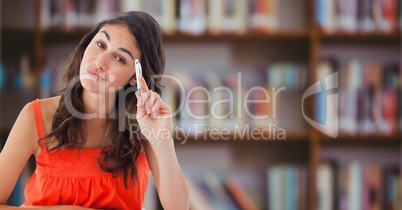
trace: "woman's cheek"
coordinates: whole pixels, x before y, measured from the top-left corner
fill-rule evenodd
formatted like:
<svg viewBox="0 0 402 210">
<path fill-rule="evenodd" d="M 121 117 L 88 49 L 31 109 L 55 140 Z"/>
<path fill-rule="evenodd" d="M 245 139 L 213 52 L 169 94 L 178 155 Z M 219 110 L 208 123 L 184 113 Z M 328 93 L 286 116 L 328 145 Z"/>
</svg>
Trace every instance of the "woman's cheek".
<svg viewBox="0 0 402 210">
<path fill-rule="evenodd" d="M 116 80 L 116 76 L 114 75 L 109 75 L 108 79 L 109 83 L 113 84 L 113 82 L 114 84 Z"/>
<path fill-rule="evenodd" d="M 108 85 L 111 89 L 115 89 L 110 91 L 114 91 L 119 90 L 125 86 L 126 85 L 122 83 L 121 80 L 120 80 L 114 75 L 109 75 L 108 79 L 109 85 Z"/>
</svg>

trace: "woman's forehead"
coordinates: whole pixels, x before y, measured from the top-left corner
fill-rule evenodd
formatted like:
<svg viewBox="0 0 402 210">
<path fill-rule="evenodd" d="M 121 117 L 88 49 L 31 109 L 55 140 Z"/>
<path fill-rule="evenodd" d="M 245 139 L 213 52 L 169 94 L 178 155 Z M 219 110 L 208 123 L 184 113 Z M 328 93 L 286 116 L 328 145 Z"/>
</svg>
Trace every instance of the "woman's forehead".
<svg viewBox="0 0 402 210">
<path fill-rule="evenodd" d="M 133 47 L 137 47 L 137 42 L 134 36 L 130 31 L 127 26 L 126 26 L 122 24 L 106 24 L 100 28 L 97 35 L 102 35 L 102 33 L 106 32 L 109 36 L 109 41 L 114 42 L 121 42 L 125 44 L 126 45 L 132 45 Z"/>
<path fill-rule="evenodd" d="M 102 26 L 98 32 L 96 36 L 102 36 L 106 38 L 107 40 L 113 44 L 117 45 L 117 47 L 123 47 L 128 49 L 138 56 L 140 56 L 137 42 L 134 36 L 130 31 L 127 26 L 126 26 L 122 24 L 107 24 L 103 26 Z"/>
</svg>

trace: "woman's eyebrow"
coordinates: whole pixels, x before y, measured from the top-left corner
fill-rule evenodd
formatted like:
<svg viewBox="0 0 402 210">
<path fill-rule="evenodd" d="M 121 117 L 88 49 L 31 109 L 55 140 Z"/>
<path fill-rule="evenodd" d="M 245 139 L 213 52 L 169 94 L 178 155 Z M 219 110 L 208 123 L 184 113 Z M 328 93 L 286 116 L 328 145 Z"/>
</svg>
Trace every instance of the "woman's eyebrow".
<svg viewBox="0 0 402 210">
<path fill-rule="evenodd" d="M 126 48 L 119 47 L 118 49 L 121 51 L 127 53 L 134 61 L 134 58 L 132 54 L 129 50 L 125 49 Z"/>
<path fill-rule="evenodd" d="M 105 31 L 100 31 L 100 33 L 104 33 L 106 37 L 106 39 L 110 42 L 111 39 L 110 38 L 109 34 Z"/>
<path fill-rule="evenodd" d="M 129 50 L 125 49 L 126 48 L 119 47 L 118 49 L 121 51 L 127 53 L 134 61 L 134 58 L 132 54 Z M 106 38 L 110 43 L 111 39 L 109 35 L 106 31 L 100 31 L 100 33 L 104 33 Z"/>
</svg>

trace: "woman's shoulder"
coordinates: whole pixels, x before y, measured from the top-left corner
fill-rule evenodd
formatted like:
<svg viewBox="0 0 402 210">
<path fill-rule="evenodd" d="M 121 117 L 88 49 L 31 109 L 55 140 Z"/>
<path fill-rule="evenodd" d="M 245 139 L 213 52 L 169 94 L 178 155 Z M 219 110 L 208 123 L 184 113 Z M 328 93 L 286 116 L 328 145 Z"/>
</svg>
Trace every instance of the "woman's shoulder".
<svg viewBox="0 0 402 210">
<path fill-rule="evenodd" d="M 38 150 L 39 145 L 37 143 L 39 132 L 38 134 L 39 127 L 37 119 L 35 117 L 35 108 L 33 102 L 29 102 L 23 107 L 16 120 L 12 129 L 11 130 L 7 141 L 9 140 L 12 142 L 18 142 L 14 145 L 20 145 L 25 144 L 33 146 L 31 147 L 27 146 L 28 151 L 31 148 L 30 152 L 34 152 L 35 155 Z M 51 128 L 51 119 L 54 115 L 55 111 L 57 108 L 60 97 L 55 97 L 53 98 L 39 100 L 41 114 L 43 125 L 45 129 L 45 134 L 49 123 Z M 31 140 L 27 141 L 27 139 L 33 139 Z"/>
<path fill-rule="evenodd" d="M 55 97 L 43 99 L 39 99 L 39 106 L 41 114 L 42 120 L 44 121 L 50 117 L 52 118 L 53 117 L 56 110 L 61 97 L 57 96 Z M 20 116 L 27 118 L 35 119 L 34 118 L 34 114 L 35 110 L 34 105 L 34 101 L 27 103 L 23 108 L 20 113 Z"/>
<path fill-rule="evenodd" d="M 58 109 L 61 96 L 57 96 L 49 98 L 41 99 L 40 98 L 39 103 L 40 109 L 43 122 L 43 125 L 45 129 L 45 133 L 47 133 L 46 130 L 50 128 L 56 111 Z"/>
<path fill-rule="evenodd" d="M 42 111 L 44 107 L 47 111 L 47 109 L 51 109 L 55 112 L 59 105 L 59 104 L 61 97 L 62 96 L 57 96 L 48 98 L 40 99 L 39 98 L 39 102 L 41 109 Z"/>
</svg>

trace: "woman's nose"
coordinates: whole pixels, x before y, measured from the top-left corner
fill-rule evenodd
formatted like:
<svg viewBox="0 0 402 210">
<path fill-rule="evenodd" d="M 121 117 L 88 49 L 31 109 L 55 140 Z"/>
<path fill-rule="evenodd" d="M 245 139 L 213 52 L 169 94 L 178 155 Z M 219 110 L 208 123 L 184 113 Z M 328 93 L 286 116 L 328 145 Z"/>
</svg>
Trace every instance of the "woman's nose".
<svg viewBox="0 0 402 210">
<path fill-rule="evenodd" d="M 109 62 L 109 57 L 108 53 L 102 53 L 98 55 L 95 61 L 95 64 L 98 69 L 98 71 L 104 71 L 108 68 Z"/>
</svg>

